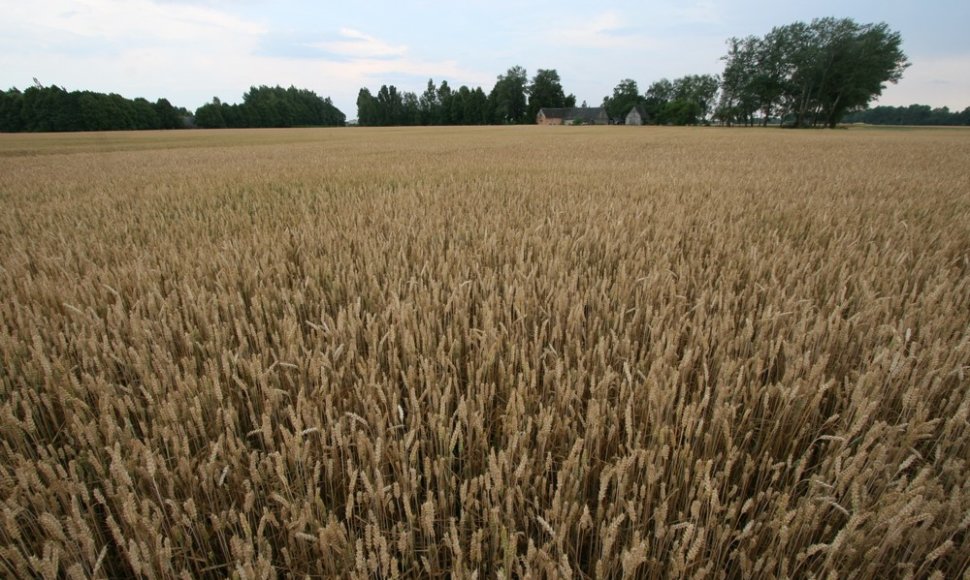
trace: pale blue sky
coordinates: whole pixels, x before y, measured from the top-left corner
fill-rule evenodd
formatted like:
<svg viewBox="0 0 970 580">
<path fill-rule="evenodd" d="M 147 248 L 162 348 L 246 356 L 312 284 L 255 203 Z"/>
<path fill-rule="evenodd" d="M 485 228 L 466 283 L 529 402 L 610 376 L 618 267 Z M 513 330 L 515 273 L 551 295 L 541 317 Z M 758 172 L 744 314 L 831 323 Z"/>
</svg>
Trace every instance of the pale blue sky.
<svg viewBox="0 0 970 580">
<path fill-rule="evenodd" d="M 465 0 L 401 0 L 394 2 L 311 2 L 303 0 L 0 0 L 0 87 L 27 87 L 36 76 L 42 83 L 150 98 L 167 97 L 175 104 L 193 109 L 214 97 L 236 103 L 251 84 L 294 85 L 328 96 L 352 119 L 358 88 L 394 84 L 403 90 L 422 92 L 428 77 L 490 90 L 497 75 L 514 65 L 524 66 L 531 77 L 538 68 L 557 68 L 566 90 L 594 106 L 623 78 L 635 78 L 643 92 L 657 78 L 720 72 L 727 37 L 766 34 L 773 26 L 825 16 L 850 17 L 860 22 L 885 22 L 902 34 L 905 50 L 913 64 L 898 85 L 889 85 L 879 103 L 897 105 L 920 103 L 962 109 L 970 105 L 970 2 L 951 0 L 909 1 L 891 0 L 780 2 L 768 5 L 750 0 L 576 2 L 572 0 L 529 2 Z"/>
</svg>

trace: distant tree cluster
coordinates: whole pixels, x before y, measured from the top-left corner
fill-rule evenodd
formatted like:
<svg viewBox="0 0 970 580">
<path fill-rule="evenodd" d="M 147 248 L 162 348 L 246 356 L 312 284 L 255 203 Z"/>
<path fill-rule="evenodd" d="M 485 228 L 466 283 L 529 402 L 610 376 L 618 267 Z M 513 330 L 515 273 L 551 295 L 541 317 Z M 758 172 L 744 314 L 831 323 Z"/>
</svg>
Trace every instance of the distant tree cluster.
<svg viewBox="0 0 970 580">
<path fill-rule="evenodd" d="M 43 87 L 35 86 L 22 91 L 15 88 L 0 93 L 0 132 L 44 132 L 171 129 L 184 127 L 185 119 L 191 115 L 187 110 L 174 107 L 167 99 L 159 99 L 153 103 L 141 98 L 131 100 L 116 94 L 106 94 L 88 91 L 69 91 L 56 86 Z"/>
<path fill-rule="evenodd" d="M 719 83 L 716 75 L 688 75 L 671 81 L 665 78 L 655 82 L 641 95 L 636 81 L 632 79 L 624 79 L 615 87 L 612 95 L 604 98 L 603 104 L 610 118 L 620 123 L 633 107 L 638 107 L 645 113 L 648 124 L 667 125 L 691 125 L 708 122 L 714 106 Z"/>
<path fill-rule="evenodd" d="M 883 24 L 860 24 L 850 19 L 822 18 L 807 24 L 799 22 L 775 28 L 764 37 L 730 38 L 723 75 L 687 75 L 673 80 L 659 79 L 641 94 L 635 79 L 623 79 L 602 102 L 611 123 L 622 123 L 634 106 L 640 110 L 647 123 L 669 125 L 705 124 L 715 121 L 727 124 L 766 124 L 773 119 L 794 127 L 835 126 L 849 113 L 864 110 L 889 82 L 898 82 L 909 63 L 901 48 L 901 36 Z M 509 124 L 534 123 L 540 107 L 575 107 L 575 97 L 564 92 L 556 69 L 540 69 L 530 83 L 525 68 L 516 65 L 500 76 L 486 98 L 482 89 L 452 91 L 444 81 L 439 89 L 431 80 L 423 96 L 400 91 L 394 86 L 382 86 L 376 96 L 364 87 L 358 95 L 358 118 L 361 125 Z"/>
<path fill-rule="evenodd" d="M 772 118 L 778 118 L 795 127 L 820 126 L 834 127 L 847 113 L 865 108 L 885 87 L 886 82 L 898 82 L 909 63 L 901 48 L 901 34 L 890 30 L 886 24 L 860 24 L 850 19 L 822 18 L 807 24 L 799 22 L 776 28 L 762 38 L 754 36 L 730 39 L 721 81 L 721 97 L 716 116 L 725 123 L 754 124 L 756 115 L 764 125 Z"/>
<path fill-rule="evenodd" d="M 195 114 L 195 125 L 202 128 L 280 128 L 306 126 L 344 126 L 346 118 L 344 114 L 334 106 L 330 98 L 322 98 L 312 91 L 306 89 L 261 86 L 252 88 L 243 95 L 243 102 L 239 104 L 223 104 L 218 98 L 198 108 Z"/>
<path fill-rule="evenodd" d="M 419 96 L 411 92 L 401 92 L 395 86 L 382 85 L 375 96 L 367 87 L 360 89 L 357 101 L 358 123 L 363 126 L 424 125 L 468 125 L 533 123 L 540 108 L 575 106 L 575 96 L 564 93 L 558 72 L 553 69 L 539 69 L 530 83 L 525 68 L 514 66 L 498 77 L 495 85 L 487 95 L 481 87 L 472 89 L 464 85 L 453 91 L 445 80 L 438 86 L 430 78 L 426 90 Z"/>
<path fill-rule="evenodd" d="M 927 105 L 914 104 L 906 107 L 880 106 L 865 110 L 847 114 L 843 121 L 847 123 L 864 123 L 878 125 L 912 125 L 935 126 L 970 126 L 970 107 L 965 108 L 962 112 L 951 112 L 948 107 L 932 108 Z"/>
<path fill-rule="evenodd" d="M 445 80 L 438 86 L 430 79 L 426 90 L 420 97 L 411 92 L 401 92 L 394 86 L 383 85 L 375 96 L 366 88 L 360 89 L 357 100 L 358 114 L 358 123 L 363 126 L 466 125 L 480 125 L 486 123 L 487 98 L 480 88 L 472 90 L 465 85 L 454 91 Z"/>
</svg>

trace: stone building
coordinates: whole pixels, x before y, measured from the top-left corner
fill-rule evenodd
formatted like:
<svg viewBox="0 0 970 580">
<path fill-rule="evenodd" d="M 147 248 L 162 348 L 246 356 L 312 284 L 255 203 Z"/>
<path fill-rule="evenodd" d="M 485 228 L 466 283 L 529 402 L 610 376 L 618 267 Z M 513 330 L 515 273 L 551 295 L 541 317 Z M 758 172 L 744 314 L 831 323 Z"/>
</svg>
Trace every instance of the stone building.
<svg viewBox="0 0 970 580">
<path fill-rule="evenodd" d="M 563 108 L 543 108 L 538 112 L 536 120 L 537 124 L 544 125 L 570 125 L 574 124 L 593 125 L 605 125 L 609 124 L 609 118 L 604 108 L 600 107 L 567 107 Z"/>
</svg>

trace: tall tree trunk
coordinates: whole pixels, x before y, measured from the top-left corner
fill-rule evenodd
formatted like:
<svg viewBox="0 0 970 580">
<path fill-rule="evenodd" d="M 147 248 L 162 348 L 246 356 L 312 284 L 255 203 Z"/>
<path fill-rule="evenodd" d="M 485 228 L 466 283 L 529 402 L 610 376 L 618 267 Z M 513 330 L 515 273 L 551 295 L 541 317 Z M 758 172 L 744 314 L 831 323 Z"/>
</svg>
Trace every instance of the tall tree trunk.
<svg viewBox="0 0 970 580">
<path fill-rule="evenodd" d="M 827 120 L 827 125 L 831 128 L 835 128 L 838 121 L 838 116 L 837 112 L 839 103 L 842 95 L 839 93 L 833 102 L 830 109 Z"/>
</svg>

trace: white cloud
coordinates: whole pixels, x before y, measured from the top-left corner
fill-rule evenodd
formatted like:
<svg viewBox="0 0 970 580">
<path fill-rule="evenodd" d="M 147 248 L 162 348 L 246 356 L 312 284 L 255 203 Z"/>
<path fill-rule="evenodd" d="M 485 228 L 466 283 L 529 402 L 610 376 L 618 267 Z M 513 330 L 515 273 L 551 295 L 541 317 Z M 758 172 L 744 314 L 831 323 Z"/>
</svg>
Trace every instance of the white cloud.
<svg viewBox="0 0 970 580">
<path fill-rule="evenodd" d="M 363 58 L 374 58 L 404 56 L 408 49 L 407 45 L 392 45 L 367 34 L 351 28 L 341 28 L 339 32 L 342 39 L 340 40 L 307 44 L 309 47 L 316 48 L 331 54 L 350 57 Z"/>
<path fill-rule="evenodd" d="M 653 43 L 651 39 L 641 34 L 632 32 L 629 28 L 629 23 L 614 11 L 606 11 L 590 19 L 581 22 L 577 21 L 563 22 L 554 25 L 545 31 L 544 36 L 548 42 L 561 46 L 601 49 L 630 48 L 637 48 L 642 49 L 651 47 Z"/>
<path fill-rule="evenodd" d="M 258 37 L 267 31 L 262 25 L 239 18 L 227 12 L 196 5 L 173 3 L 162 4 L 151 0 L 41 0 L 13 4 L 5 8 L 5 21 L 24 28 L 35 38 L 55 42 L 76 37 L 95 39 L 101 42 L 125 40 L 171 42 L 204 40 L 208 37 L 214 40 L 245 37 Z"/>
<path fill-rule="evenodd" d="M 720 9 L 712 1 L 703 1 L 685 5 L 678 5 L 669 10 L 669 15 L 677 24 L 716 24 L 722 22 L 722 17 Z"/>
<path fill-rule="evenodd" d="M 0 81 L 10 86 L 26 87 L 32 77 L 73 90 L 82 89 L 120 93 L 128 97 L 169 98 L 174 104 L 195 108 L 218 94 L 224 101 L 235 102 L 252 84 L 293 85 L 331 96 L 351 118 L 358 88 L 388 82 L 388 77 L 445 78 L 454 83 L 482 84 L 492 77 L 462 67 L 456 60 L 428 60 L 413 56 L 406 45 L 387 42 L 353 28 L 339 28 L 334 41 L 314 44 L 320 55 L 312 57 L 265 54 L 262 48 L 271 31 L 262 23 L 235 16 L 228 5 L 217 3 L 205 5 L 155 0 L 40 0 L 30 3 L 11 3 L 0 26 Z"/>
</svg>

